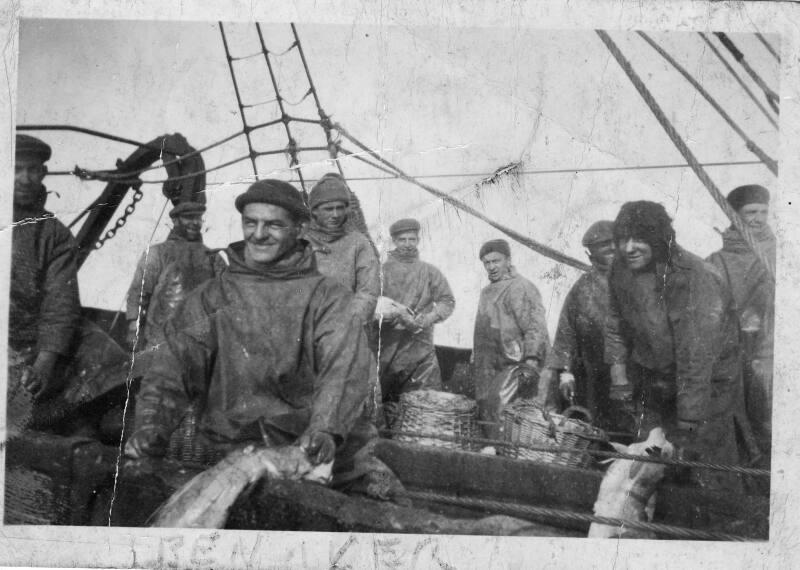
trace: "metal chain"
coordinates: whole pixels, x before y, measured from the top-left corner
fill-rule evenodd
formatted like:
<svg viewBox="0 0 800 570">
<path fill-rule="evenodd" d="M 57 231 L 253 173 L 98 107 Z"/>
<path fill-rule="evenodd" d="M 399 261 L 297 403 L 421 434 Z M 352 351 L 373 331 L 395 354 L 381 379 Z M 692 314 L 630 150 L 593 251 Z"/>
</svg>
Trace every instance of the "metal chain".
<svg viewBox="0 0 800 570">
<path fill-rule="evenodd" d="M 130 204 L 125 208 L 123 213 L 116 221 L 113 227 L 108 230 L 103 237 L 99 238 L 94 247 L 95 250 L 102 248 L 106 241 L 115 237 L 117 231 L 125 225 L 129 216 L 134 213 L 137 203 L 144 197 L 140 187 L 136 187 Z"/>
</svg>

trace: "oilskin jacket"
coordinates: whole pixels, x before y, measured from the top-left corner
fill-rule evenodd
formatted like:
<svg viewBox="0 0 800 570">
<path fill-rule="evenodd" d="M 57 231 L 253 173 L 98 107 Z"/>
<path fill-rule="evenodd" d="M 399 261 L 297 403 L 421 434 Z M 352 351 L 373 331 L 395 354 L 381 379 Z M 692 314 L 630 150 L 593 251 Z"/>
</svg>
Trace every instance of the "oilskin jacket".
<svg viewBox="0 0 800 570">
<path fill-rule="evenodd" d="M 218 255 L 207 247 L 200 241 L 189 241 L 173 229 L 165 242 L 153 245 L 140 258 L 127 295 L 126 317 L 128 321 L 139 319 L 140 307 L 144 317 L 144 326 L 143 333 L 148 345 L 152 346 L 162 341 L 164 333 L 164 324 L 174 313 L 189 291 L 222 271 L 225 265 Z"/>
<path fill-rule="evenodd" d="M 307 237 L 314 250 L 319 272 L 334 279 L 354 294 L 353 309 L 360 317 L 364 323 L 370 322 L 376 306 L 380 290 L 380 263 L 375 251 L 366 236 L 356 231 L 347 232 L 342 235 L 330 235 L 312 227 L 307 233 Z"/>
<path fill-rule="evenodd" d="M 480 401 L 488 398 L 494 378 L 509 367 L 517 365 L 529 358 L 537 358 L 540 363 L 544 361 L 549 343 L 545 312 L 539 291 L 533 283 L 519 275 L 512 275 L 507 278 L 487 285 L 481 292 L 475 323 L 473 347 L 473 357 L 476 399 Z"/>
<path fill-rule="evenodd" d="M 199 402 L 199 430 L 212 440 L 227 444 L 261 439 L 258 421 L 263 420 L 268 428 L 299 437 L 305 430 L 326 431 L 342 442 L 362 410 L 367 394 L 370 356 L 363 327 L 348 307 L 353 295 L 340 285 L 317 271 L 311 247 L 302 240 L 297 250 L 270 268 L 256 270 L 244 263 L 244 242 L 233 243 L 226 252 L 231 264 L 227 271 L 195 289 L 166 327 L 166 342 L 156 350 L 154 362 L 143 379 L 136 410 L 136 427 L 153 426 L 168 434 L 177 426 L 189 402 Z"/>
<path fill-rule="evenodd" d="M 76 263 L 77 248 L 73 237 L 68 229 L 51 213 L 41 208 L 25 212 L 15 210 L 12 240 L 9 327 L 9 346 L 15 350 L 49 351 L 62 355 L 70 354 L 81 316 Z"/>
<path fill-rule="evenodd" d="M 630 359 L 643 368 L 674 379 L 675 384 L 665 389 L 675 391 L 677 420 L 701 423 L 716 414 L 731 411 L 733 395 L 740 380 L 740 363 L 738 325 L 733 300 L 722 278 L 711 264 L 675 245 L 669 264 L 657 263 L 654 280 L 652 273 L 634 273 L 620 259 L 614 262 L 609 279 L 610 303 L 606 329 L 605 347 L 607 364 L 622 363 Z"/>
<path fill-rule="evenodd" d="M 548 368 L 559 370 L 569 369 L 576 377 L 576 403 L 588 408 L 596 419 L 599 411 L 609 410 L 609 390 L 610 386 L 609 367 L 605 363 L 605 323 L 609 306 L 608 275 L 593 267 L 590 271 L 580 276 L 569 292 L 562 308 L 552 349 L 548 354 L 546 364 Z"/>
</svg>

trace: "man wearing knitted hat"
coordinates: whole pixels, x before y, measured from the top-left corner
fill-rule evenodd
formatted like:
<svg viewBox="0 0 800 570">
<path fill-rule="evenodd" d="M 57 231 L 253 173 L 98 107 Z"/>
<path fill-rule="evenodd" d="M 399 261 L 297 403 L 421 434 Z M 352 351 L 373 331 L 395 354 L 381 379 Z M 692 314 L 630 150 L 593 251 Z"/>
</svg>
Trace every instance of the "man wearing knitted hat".
<svg viewBox="0 0 800 570">
<path fill-rule="evenodd" d="M 350 191 L 342 177 L 335 173 L 328 173 L 323 176 L 312 189 L 309 195 L 309 205 L 312 219 L 305 236 L 314 248 L 318 268 L 321 273 L 334 279 L 354 293 L 353 310 L 360 316 L 364 323 L 369 323 L 375 309 L 380 288 L 379 273 L 380 265 L 376 252 L 366 236 L 358 231 L 348 231 L 346 226 L 349 213 Z"/>
<path fill-rule="evenodd" d="M 380 332 L 380 378 L 383 401 L 398 401 L 400 393 L 421 389 L 441 389 L 441 373 L 435 352 L 433 337 L 434 326 L 448 318 L 454 310 L 455 301 L 447 279 L 436 267 L 419 259 L 418 249 L 420 225 L 416 219 L 401 219 L 390 225 L 390 231 L 395 249 L 387 253 L 388 257 L 382 268 L 382 300 L 387 300 L 392 307 L 391 311 L 382 310 L 379 302 Z"/>
<path fill-rule="evenodd" d="M 723 248 L 710 256 L 709 261 L 717 267 L 725 278 L 735 300 L 744 344 L 744 384 L 746 413 L 762 451 L 769 457 L 771 446 L 771 419 L 775 282 L 738 230 L 731 226 L 722 234 Z M 767 221 L 770 197 L 767 189 L 757 185 L 739 186 L 728 194 L 727 200 L 748 228 L 758 246 L 775 267 L 776 248 L 775 237 Z"/>
<path fill-rule="evenodd" d="M 555 384 L 564 406 L 576 404 L 586 407 L 592 414 L 595 424 L 606 429 L 616 429 L 615 418 L 609 396 L 610 382 L 609 369 L 604 360 L 605 320 L 608 313 L 608 274 L 615 256 L 613 221 L 601 220 L 591 225 L 582 238 L 582 246 L 587 249 L 592 268 L 579 277 L 568 293 L 562 308 L 552 349 L 547 356 L 546 367 L 542 374 L 540 382 L 539 400 L 544 403 L 555 396 Z"/>
<path fill-rule="evenodd" d="M 738 464 L 738 454 L 733 415 L 741 376 L 738 323 L 734 302 L 721 276 L 714 267 L 678 246 L 670 218 L 661 204 L 645 201 L 624 203 L 614 224 L 614 237 L 618 252 L 609 276 L 610 303 L 605 342 L 606 362 L 611 365 L 611 398 L 624 399 L 632 396 L 638 407 L 638 437 L 645 440 L 651 428 L 661 425 L 667 433 L 667 438 L 690 456 L 712 463 Z M 696 482 L 704 486 L 736 492 L 742 491 L 738 474 L 698 469 L 693 475 Z"/>
<path fill-rule="evenodd" d="M 330 462 L 364 408 L 370 360 L 363 324 L 350 308 L 352 294 L 338 283 L 318 272 L 311 246 L 301 237 L 310 216 L 299 192 L 287 182 L 262 179 L 236 198 L 235 205 L 240 213 L 244 240 L 231 244 L 226 251 L 230 264 L 226 271 L 196 288 L 165 327 L 166 340 L 155 352 L 153 362 L 144 376 L 136 405 L 136 427 L 125 448 L 128 456 L 164 455 L 169 437 L 192 400 L 203 405 L 198 421 L 198 438 L 217 459 L 231 449 L 266 440 L 277 446 L 299 442 L 313 464 Z"/>
<path fill-rule="evenodd" d="M 537 394 L 539 371 L 544 361 L 549 343 L 544 309 L 539 291 L 533 283 L 517 274 L 513 266 L 509 244 L 505 240 L 497 239 L 483 243 L 478 255 L 487 272 L 490 283 L 481 291 L 475 323 L 473 347 L 473 376 L 475 383 L 475 394 L 480 419 L 486 422 L 483 427 L 486 437 L 495 439 L 501 436 L 499 423 L 504 406 L 519 397 L 530 398 Z"/>
<path fill-rule="evenodd" d="M 153 347 L 164 341 L 164 324 L 176 311 L 188 292 L 224 269 L 225 264 L 218 255 L 203 244 L 202 235 L 203 214 L 207 211 L 205 204 L 187 201 L 176 204 L 169 213 L 173 226 L 166 241 L 148 247 L 139 260 L 127 296 L 126 316 L 128 323 L 128 342 L 133 347 Z"/>
</svg>

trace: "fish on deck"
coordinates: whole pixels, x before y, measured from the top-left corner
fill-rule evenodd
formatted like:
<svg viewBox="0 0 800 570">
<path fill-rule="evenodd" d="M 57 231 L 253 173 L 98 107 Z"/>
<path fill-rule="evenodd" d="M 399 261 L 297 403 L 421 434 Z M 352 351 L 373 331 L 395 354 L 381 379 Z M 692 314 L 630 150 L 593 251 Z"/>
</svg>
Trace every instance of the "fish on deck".
<svg viewBox="0 0 800 570">
<path fill-rule="evenodd" d="M 633 521 L 650 522 L 654 513 L 657 485 L 663 480 L 666 464 L 622 459 L 612 459 L 601 483 L 594 509 L 595 515 Z M 611 443 L 618 452 L 634 455 L 647 455 L 671 460 L 675 453 L 674 447 L 666 438 L 662 428 L 654 428 L 646 441 L 625 446 L 617 443 Z M 594 538 L 656 538 L 654 533 L 635 529 L 592 523 L 587 537 Z"/>
</svg>

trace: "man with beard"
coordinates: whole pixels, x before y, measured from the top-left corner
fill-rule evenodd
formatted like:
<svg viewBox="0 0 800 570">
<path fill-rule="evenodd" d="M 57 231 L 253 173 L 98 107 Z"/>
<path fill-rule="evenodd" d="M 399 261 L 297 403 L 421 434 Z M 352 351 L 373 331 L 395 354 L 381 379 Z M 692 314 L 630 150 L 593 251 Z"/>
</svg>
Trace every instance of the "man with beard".
<svg viewBox="0 0 800 570">
<path fill-rule="evenodd" d="M 709 261 L 715 265 L 725 278 L 736 303 L 744 345 L 744 387 L 747 416 L 756 436 L 759 447 L 769 455 L 771 447 L 771 419 L 775 282 L 738 230 L 732 226 L 723 233 L 723 248 L 710 256 Z M 747 226 L 757 245 L 766 255 L 774 267 L 776 254 L 775 237 L 767 222 L 770 196 L 768 190 L 758 185 L 739 186 L 728 194 L 727 200 Z"/>
<path fill-rule="evenodd" d="M 370 322 L 375 309 L 380 289 L 379 271 L 380 265 L 376 252 L 365 235 L 357 231 L 348 231 L 345 225 L 349 216 L 350 191 L 342 177 L 335 173 L 328 173 L 323 176 L 312 189 L 309 195 L 309 207 L 311 211 L 312 221 L 305 235 L 314 248 L 318 269 L 322 274 L 332 278 L 354 293 L 353 309 L 365 324 Z"/>
<path fill-rule="evenodd" d="M 420 225 L 416 219 L 401 219 L 390 225 L 390 232 L 395 248 L 388 253 L 388 258 L 382 267 L 383 281 L 383 296 L 391 301 L 393 308 L 391 312 L 383 312 L 380 324 L 380 379 L 383 402 L 397 402 L 402 392 L 423 389 L 441 390 L 442 380 L 433 340 L 433 331 L 435 324 L 445 321 L 454 311 L 455 301 L 446 278 L 436 267 L 419 259 L 418 249 Z"/>
<path fill-rule="evenodd" d="M 202 240 L 203 213 L 207 210 L 204 204 L 185 200 L 177 204 L 169 213 L 173 226 L 166 241 L 153 245 L 146 250 L 140 259 L 127 295 L 128 342 L 133 347 L 145 346 L 152 348 L 164 340 L 164 324 L 175 312 L 187 293 L 192 289 L 223 270 L 225 264 L 216 253 L 205 246 Z"/>
<path fill-rule="evenodd" d="M 592 413 L 595 424 L 606 429 L 616 428 L 616 417 L 609 397 L 610 381 L 609 370 L 604 358 L 605 319 L 608 313 L 608 274 L 615 256 L 615 251 L 612 221 L 601 220 L 591 225 L 582 238 L 582 245 L 587 249 L 592 268 L 578 279 L 569 292 L 562 308 L 553 347 L 547 356 L 546 367 L 541 376 L 539 398 L 543 403 L 554 396 L 552 388 L 557 384 L 563 407 L 575 404 L 585 407 Z"/>
<path fill-rule="evenodd" d="M 614 224 L 614 237 L 618 252 L 609 276 L 610 303 L 605 342 L 606 362 L 611 365 L 611 398 L 626 399 L 632 396 L 638 407 L 638 437 L 644 440 L 652 427 L 663 426 L 669 440 L 685 451 L 684 455 L 712 463 L 738 464 L 738 455 L 733 414 L 741 371 L 737 317 L 734 302 L 721 276 L 714 267 L 678 246 L 670 219 L 662 205 L 646 201 L 624 203 Z M 741 482 L 735 473 L 697 469 L 693 474 L 695 481 L 703 486 L 737 492 L 741 491 Z"/>
<path fill-rule="evenodd" d="M 314 464 L 331 462 L 362 411 L 367 393 L 370 356 L 362 323 L 350 310 L 351 293 L 317 270 L 312 247 L 300 237 L 310 216 L 299 192 L 287 182 L 262 179 L 236 198 L 235 205 L 241 216 L 244 240 L 230 245 L 226 252 L 231 264 L 225 272 L 194 289 L 166 326 L 166 341 L 156 350 L 153 361 L 143 378 L 136 405 L 136 427 L 125 448 L 130 457 L 165 454 L 168 439 L 190 402 L 199 401 L 198 440 L 217 459 L 232 449 L 267 439 L 273 446 L 298 442 Z"/>
<path fill-rule="evenodd" d="M 81 317 L 76 264 L 77 246 L 69 230 L 51 213 L 44 210 L 48 192 L 42 182 L 48 171 L 45 163 L 51 158 L 51 147 L 33 136 L 18 134 L 16 140 L 10 296 L 9 331 L 9 347 L 27 364 L 20 380 L 35 398 L 41 399 L 59 391 L 65 380 L 60 370 L 72 352 Z"/>
<path fill-rule="evenodd" d="M 519 397 L 530 398 L 536 395 L 539 371 L 544 361 L 549 341 L 541 295 L 533 283 L 516 273 L 512 263 L 509 244 L 505 240 L 497 239 L 483 243 L 478 255 L 486 270 L 490 283 L 481 292 L 475 323 L 473 349 L 473 375 L 475 383 L 475 397 L 478 404 L 479 419 L 485 422 L 484 431 L 487 437 L 495 439 L 500 437 L 501 432 L 499 423 L 503 409 L 508 403 Z"/>
</svg>

